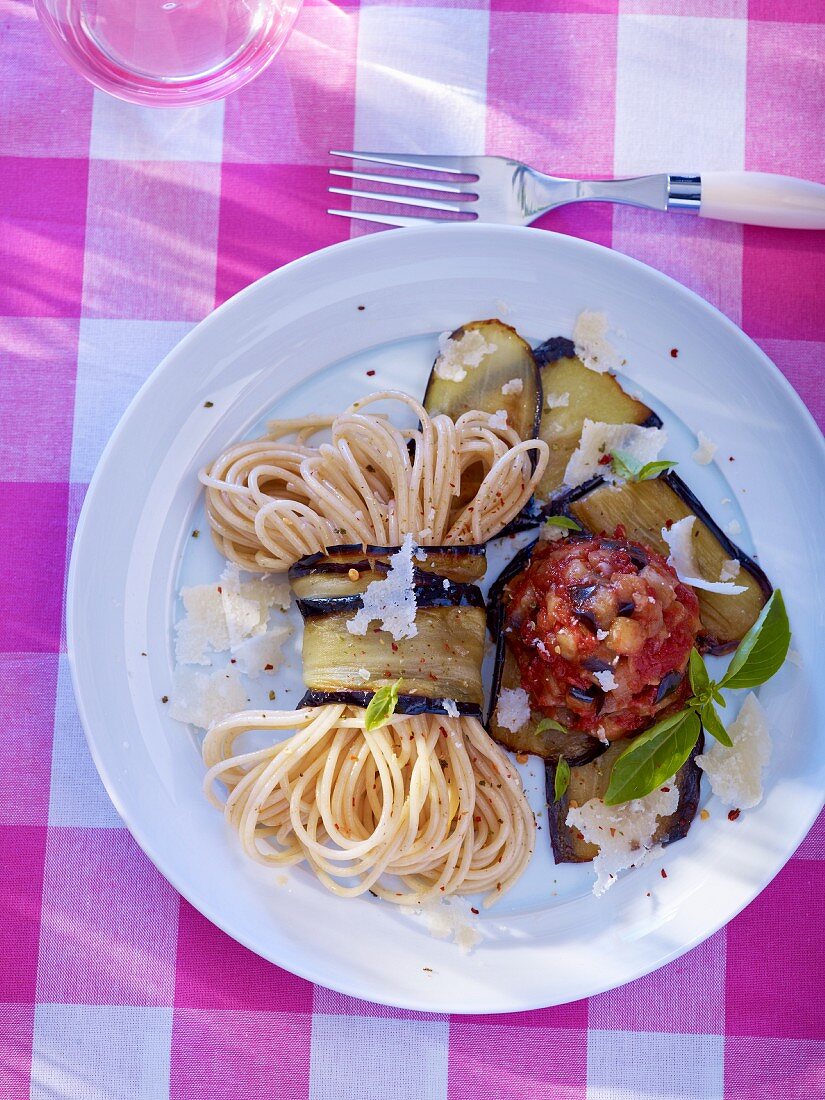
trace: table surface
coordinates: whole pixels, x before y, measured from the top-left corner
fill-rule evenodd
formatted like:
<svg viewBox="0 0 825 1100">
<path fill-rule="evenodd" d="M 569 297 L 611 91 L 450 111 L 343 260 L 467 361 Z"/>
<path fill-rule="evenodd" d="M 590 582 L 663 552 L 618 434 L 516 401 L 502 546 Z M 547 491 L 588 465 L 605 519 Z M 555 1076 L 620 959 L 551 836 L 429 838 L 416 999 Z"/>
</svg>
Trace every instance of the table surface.
<svg viewBox="0 0 825 1100">
<path fill-rule="evenodd" d="M 151 112 L 98 94 L 62 64 L 45 40 L 28 0 L 0 0 L 0 687 L 5 717 L 0 759 L 0 1096 L 12 1098 L 315 1098 L 684 1100 L 825 1096 L 825 1031 L 821 1006 L 825 957 L 825 828 L 822 820 L 779 876 L 729 927 L 667 968 L 621 989 L 559 1008 L 504 1016 L 449 1017 L 384 1009 L 313 987 L 254 956 L 227 938 L 179 897 L 137 848 L 107 799 L 90 760 L 75 709 L 65 653 L 64 578 L 74 525 L 100 451 L 135 390 L 170 348 L 218 303 L 271 269 L 362 229 L 325 215 L 328 148 L 505 153 L 556 173 L 593 176 L 671 170 L 746 168 L 825 179 L 825 4 L 820 0 L 455 0 L 307 4 L 285 52 L 260 79 L 225 102 L 185 111 Z M 664 270 L 714 303 L 763 346 L 823 424 L 825 238 L 610 207 L 578 207 L 551 214 L 543 225 L 604 243 Z"/>
</svg>

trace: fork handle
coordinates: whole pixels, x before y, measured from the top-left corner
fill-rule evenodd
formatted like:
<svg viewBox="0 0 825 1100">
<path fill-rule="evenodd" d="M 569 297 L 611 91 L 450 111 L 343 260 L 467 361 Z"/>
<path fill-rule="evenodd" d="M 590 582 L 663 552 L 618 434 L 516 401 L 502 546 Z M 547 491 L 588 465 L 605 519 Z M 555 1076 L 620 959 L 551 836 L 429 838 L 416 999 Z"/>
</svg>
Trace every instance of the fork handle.
<svg viewBox="0 0 825 1100">
<path fill-rule="evenodd" d="M 698 214 L 703 217 L 746 224 L 784 228 L 825 230 L 825 185 L 788 176 L 754 172 L 732 171 L 702 173 Z"/>
</svg>

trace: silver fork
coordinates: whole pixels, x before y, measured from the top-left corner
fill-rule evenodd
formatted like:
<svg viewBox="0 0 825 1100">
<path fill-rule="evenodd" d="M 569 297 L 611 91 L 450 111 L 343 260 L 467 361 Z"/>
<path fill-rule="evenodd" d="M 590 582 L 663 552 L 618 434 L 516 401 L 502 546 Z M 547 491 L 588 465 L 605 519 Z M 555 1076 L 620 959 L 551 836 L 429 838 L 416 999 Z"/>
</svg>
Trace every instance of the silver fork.
<svg viewBox="0 0 825 1100">
<path fill-rule="evenodd" d="M 559 206 L 582 201 L 609 202 L 661 211 L 674 210 L 727 221 L 787 228 L 825 229 L 825 185 L 785 176 L 746 172 L 719 172 L 685 175 L 662 173 L 626 179 L 578 180 L 549 176 L 513 159 L 495 156 L 439 156 L 346 151 L 331 151 L 330 155 L 388 167 L 414 170 L 414 175 L 330 169 L 330 175 L 368 183 L 380 183 L 401 189 L 395 192 L 330 186 L 330 193 L 418 208 L 423 212 L 418 216 L 329 208 L 328 214 L 394 226 L 443 225 L 445 220 L 475 220 L 487 223 L 527 225 Z M 414 189 L 440 193 L 438 198 L 414 196 L 403 189 Z M 461 178 L 435 180 L 420 173 L 430 172 Z M 459 217 L 428 218 L 426 212 L 439 211 Z"/>
</svg>

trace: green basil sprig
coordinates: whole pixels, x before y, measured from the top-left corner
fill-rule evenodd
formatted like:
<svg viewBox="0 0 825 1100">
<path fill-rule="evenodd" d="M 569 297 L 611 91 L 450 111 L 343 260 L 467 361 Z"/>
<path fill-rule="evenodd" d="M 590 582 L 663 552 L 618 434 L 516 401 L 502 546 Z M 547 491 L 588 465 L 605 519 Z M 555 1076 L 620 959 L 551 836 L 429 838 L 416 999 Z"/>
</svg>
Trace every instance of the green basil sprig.
<svg viewBox="0 0 825 1100">
<path fill-rule="evenodd" d="M 677 463 L 671 460 L 661 460 L 653 461 L 643 464 L 630 453 L 620 450 L 611 451 L 611 469 L 619 477 L 627 481 L 635 482 L 648 480 L 656 477 L 665 470 L 675 467 Z"/>
<path fill-rule="evenodd" d="M 399 688 L 402 682 L 400 678 L 394 683 L 378 689 L 374 694 L 367 707 L 365 716 L 364 725 L 366 731 L 371 731 L 384 725 L 391 717 L 395 711 L 398 702 Z"/>
<path fill-rule="evenodd" d="M 576 521 L 569 517 L 562 515 L 557 515 L 546 518 L 545 525 L 559 528 L 575 532 L 581 532 L 582 528 Z"/>
<path fill-rule="evenodd" d="M 752 688 L 764 683 L 776 673 L 785 661 L 791 640 L 790 626 L 781 591 L 776 589 L 736 651 L 725 675 L 718 684 L 710 678 L 705 662 L 696 649 L 690 653 L 689 676 L 693 694 L 682 710 L 662 720 L 634 740 L 615 762 L 605 797 L 606 804 L 613 805 L 644 797 L 677 772 L 687 760 L 703 729 L 727 747 L 731 747 L 731 741 L 716 709 L 717 705 L 726 707 L 721 688 Z"/>
<path fill-rule="evenodd" d="M 570 766 L 565 757 L 560 756 L 556 764 L 554 782 L 554 802 L 558 802 L 566 792 L 568 788 L 571 776 L 571 771 Z"/>
</svg>

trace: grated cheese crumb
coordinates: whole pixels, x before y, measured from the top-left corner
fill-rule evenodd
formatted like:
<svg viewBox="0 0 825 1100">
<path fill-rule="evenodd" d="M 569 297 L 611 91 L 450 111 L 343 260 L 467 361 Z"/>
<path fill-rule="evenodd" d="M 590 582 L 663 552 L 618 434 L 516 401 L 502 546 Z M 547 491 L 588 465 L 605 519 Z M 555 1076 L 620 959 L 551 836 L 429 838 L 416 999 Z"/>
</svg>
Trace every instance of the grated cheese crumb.
<svg viewBox="0 0 825 1100">
<path fill-rule="evenodd" d="M 441 334 L 439 338 L 439 354 L 434 367 L 434 374 L 439 378 L 446 381 L 460 382 L 466 378 L 468 370 L 477 368 L 486 356 L 493 353 L 497 350 L 495 345 L 486 342 L 481 332 L 477 329 L 469 329 L 456 341 L 449 332 Z"/>
<path fill-rule="evenodd" d="M 370 678 L 370 673 L 368 669 L 364 668 L 359 668 L 357 671 L 359 676 L 364 682 L 368 682 Z"/>
<path fill-rule="evenodd" d="M 710 464 L 718 447 L 703 431 L 699 430 L 697 434 L 697 440 L 698 446 L 692 455 L 693 460 L 700 465 L 706 465 Z"/>
<path fill-rule="evenodd" d="M 727 533 L 733 536 L 737 536 L 742 533 L 742 528 L 740 522 L 733 520 L 727 524 L 726 529 Z"/>
<path fill-rule="evenodd" d="M 576 354 L 586 367 L 599 373 L 618 369 L 622 364 L 622 360 L 617 350 L 607 339 L 608 321 L 605 313 L 586 311 L 582 311 L 576 320 L 573 331 L 573 338 Z"/>
<path fill-rule="evenodd" d="M 736 559 L 728 559 L 723 562 L 721 567 L 719 580 L 723 582 L 733 580 L 738 576 L 741 570 L 741 563 Z"/>
<path fill-rule="evenodd" d="M 605 640 L 608 636 L 609 632 L 601 629 L 597 629 L 596 636 L 597 640 L 601 641 Z"/>
<path fill-rule="evenodd" d="M 242 643 L 234 652 L 237 669 L 252 679 L 257 679 L 262 672 L 271 673 L 283 663 L 283 646 L 292 633 L 292 627 L 288 624 L 279 624 L 264 633 L 252 636 Z"/>
<path fill-rule="evenodd" d="M 496 709 L 496 718 L 499 724 L 512 732 L 516 732 L 522 728 L 531 717 L 531 711 L 528 693 L 520 687 L 515 689 L 501 689 Z"/>
<path fill-rule="evenodd" d="M 420 546 L 415 549 L 414 556 L 418 561 L 426 561 L 427 557 L 427 552 Z"/>
<path fill-rule="evenodd" d="M 523 391 L 523 379 L 521 378 L 515 377 L 504 384 L 501 388 L 501 393 L 505 396 L 513 394 L 521 394 Z"/>
<path fill-rule="evenodd" d="M 568 392 L 559 395 L 555 394 L 548 394 L 546 400 L 546 407 L 551 410 L 559 408 L 568 407 L 570 396 Z"/>
<path fill-rule="evenodd" d="M 696 757 L 696 762 L 708 777 L 713 792 L 724 804 L 746 810 L 758 804 L 762 797 L 762 770 L 770 758 L 771 741 L 765 713 L 754 693 L 750 692 L 746 697 L 737 717 L 728 727 L 728 733 L 733 744 L 732 748 L 726 748 L 714 739 L 705 753 Z"/>
<path fill-rule="evenodd" d="M 173 719 L 205 729 L 229 715 L 244 709 L 247 703 L 246 692 L 235 669 L 217 670 L 211 674 L 184 667 L 178 667 L 175 671 L 173 685 L 170 695 L 171 704 L 168 712 Z"/>
<path fill-rule="evenodd" d="M 672 778 L 647 796 L 616 806 L 608 806 L 600 799 L 590 799 L 581 806 L 569 808 L 566 820 L 568 826 L 579 830 L 587 842 L 598 845 L 599 850 L 593 862 L 597 878 L 592 891 L 598 897 L 612 886 L 621 870 L 642 865 L 657 846 L 653 841 L 659 819 L 671 815 L 677 808 L 680 794 Z"/>
<path fill-rule="evenodd" d="M 502 430 L 508 428 L 508 415 L 506 410 L 498 410 L 489 416 L 489 426 L 494 429 Z"/>
<path fill-rule="evenodd" d="M 554 524 L 544 523 L 539 532 L 539 540 L 542 541 L 556 542 L 568 536 L 570 531 Z"/>
<path fill-rule="evenodd" d="M 667 434 L 663 429 L 654 427 L 642 427 L 632 424 L 610 424 L 584 419 L 579 445 L 568 461 L 564 476 L 564 482 L 569 488 L 573 488 L 599 475 L 612 484 L 621 480 L 612 470 L 611 466 L 601 463 L 605 455 L 621 449 L 643 464 L 653 461 L 658 457 L 667 440 Z"/>
<path fill-rule="evenodd" d="M 468 905 L 456 898 L 452 897 L 431 900 L 411 906 L 410 911 L 412 916 L 423 921 L 430 935 L 434 938 L 444 940 L 452 940 L 463 954 L 469 953 L 483 938 L 478 921 L 468 914 Z"/>
<path fill-rule="evenodd" d="M 733 584 L 730 580 L 710 581 L 701 576 L 695 553 L 694 540 L 694 527 L 697 517 L 690 515 L 673 524 L 670 529 L 662 528 L 661 534 L 670 551 L 668 563 L 676 572 L 680 580 L 694 588 L 719 594 L 734 595 L 746 591 L 745 587 Z"/>
<path fill-rule="evenodd" d="M 614 690 L 619 686 L 612 671 L 607 670 L 597 671 L 593 673 L 595 679 L 598 683 L 602 690 L 606 692 Z"/>
<path fill-rule="evenodd" d="M 347 623 L 347 630 L 353 635 L 365 635 L 371 622 L 378 621 L 382 630 L 391 633 L 395 641 L 416 636 L 418 632 L 415 619 L 417 609 L 415 593 L 412 556 L 414 550 L 412 534 L 406 534 L 400 549 L 391 557 L 389 574 L 385 578 L 371 582 L 362 595 L 363 605 Z"/>
<path fill-rule="evenodd" d="M 455 701 L 451 699 L 444 699 L 443 702 L 445 714 L 450 717 L 455 718 L 460 717 L 460 713 L 457 705 Z"/>
</svg>

